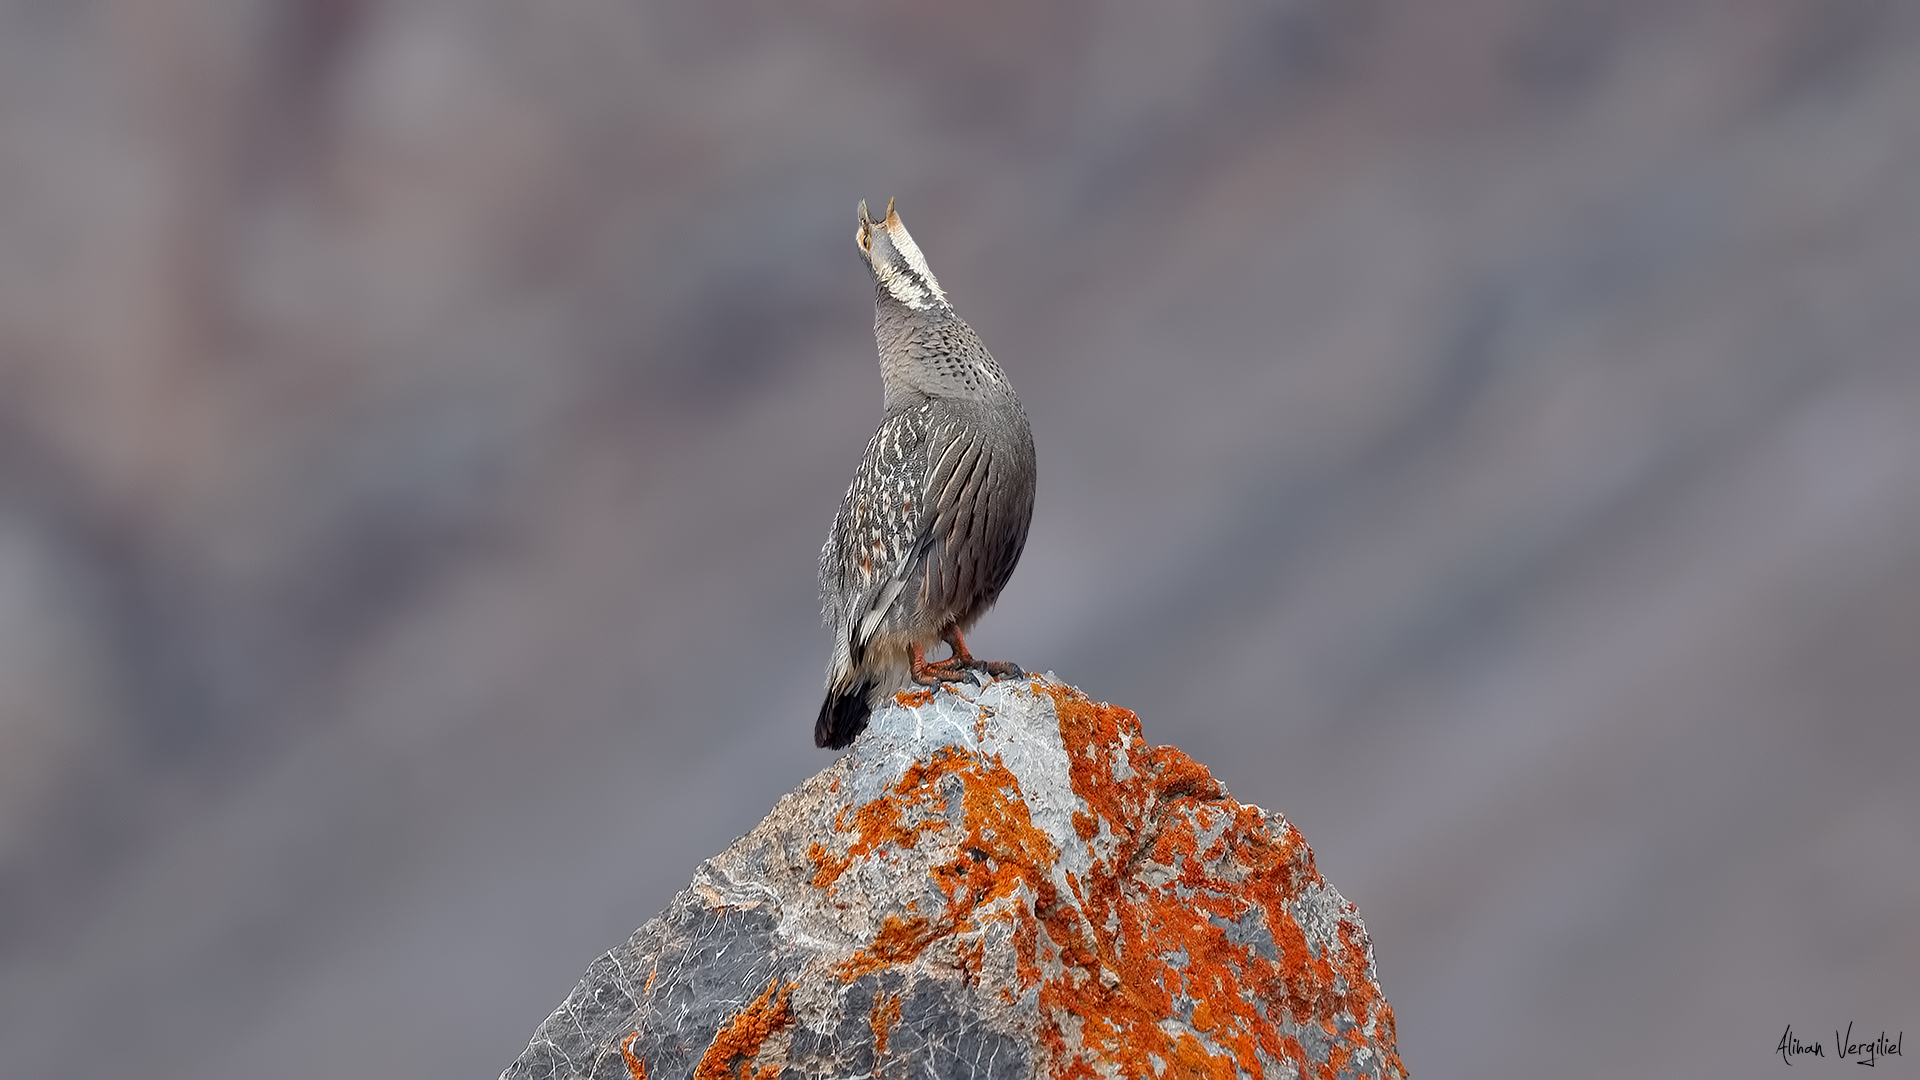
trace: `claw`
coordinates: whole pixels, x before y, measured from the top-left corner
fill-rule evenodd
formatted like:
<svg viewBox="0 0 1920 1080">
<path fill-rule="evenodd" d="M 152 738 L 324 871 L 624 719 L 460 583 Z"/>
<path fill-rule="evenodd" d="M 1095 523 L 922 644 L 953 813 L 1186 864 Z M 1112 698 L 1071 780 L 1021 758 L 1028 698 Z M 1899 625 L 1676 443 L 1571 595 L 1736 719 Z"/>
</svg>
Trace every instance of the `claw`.
<svg viewBox="0 0 1920 1080">
<path fill-rule="evenodd" d="M 942 638 L 951 648 L 951 655 L 943 660 L 922 665 L 928 669 L 940 669 L 943 674 L 947 671 L 964 672 L 979 671 L 996 678 L 1003 677 L 1023 678 L 1025 671 L 1013 663 L 980 660 L 972 655 L 959 628 L 955 626 L 948 629 Z M 957 675 L 944 680 L 956 682 L 965 675 Z"/>
</svg>

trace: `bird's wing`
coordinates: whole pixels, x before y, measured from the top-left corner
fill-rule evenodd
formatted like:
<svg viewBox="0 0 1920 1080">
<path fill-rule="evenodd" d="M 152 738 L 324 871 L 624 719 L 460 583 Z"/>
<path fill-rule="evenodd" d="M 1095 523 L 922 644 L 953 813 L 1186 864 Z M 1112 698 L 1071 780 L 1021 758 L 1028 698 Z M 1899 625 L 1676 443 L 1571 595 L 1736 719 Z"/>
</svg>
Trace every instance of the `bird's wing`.
<svg viewBox="0 0 1920 1080">
<path fill-rule="evenodd" d="M 933 441 L 935 456 L 929 467 L 923 522 L 917 546 L 926 569 L 921 579 L 921 604 L 931 610 L 954 610 L 965 606 L 967 599 L 977 594 L 984 583 L 980 541 L 993 529 L 994 508 L 990 499 L 996 464 L 989 442 L 975 426 L 956 421 L 941 425 Z"/>
<path fill-rule="evenodd" d="M 969 620 L 993 602 L 1010 577 L 1025 545 L 1033 506 L 1032 450 L 1023 426 L 1003 426 L 1004 418 L 961 415 L 934 436 L 935 457 L 928 474 L 927 513 L 930 520 L 921 539 L 925 569 L 921 582 L 923 608 L 956 620 Z"/>
</svg>

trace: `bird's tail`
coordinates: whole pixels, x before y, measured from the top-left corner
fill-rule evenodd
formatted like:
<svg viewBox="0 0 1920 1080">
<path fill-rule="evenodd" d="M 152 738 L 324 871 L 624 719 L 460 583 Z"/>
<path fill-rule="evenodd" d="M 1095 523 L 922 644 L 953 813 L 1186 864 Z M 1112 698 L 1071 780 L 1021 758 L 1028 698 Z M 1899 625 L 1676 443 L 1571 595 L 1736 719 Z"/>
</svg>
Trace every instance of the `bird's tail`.
<svg viewBox="0 0 1920 1080">
<path fill-rule="evenodd" d="M 864 678 L 850 686 L 835 686 L 829 688 L 816 722 L 815 733 L 816 746 L 838 750 L 849 746 L 867 724 L 871 711 L 868 698 L 874 687 L 873 680 Z"/>
</svg>

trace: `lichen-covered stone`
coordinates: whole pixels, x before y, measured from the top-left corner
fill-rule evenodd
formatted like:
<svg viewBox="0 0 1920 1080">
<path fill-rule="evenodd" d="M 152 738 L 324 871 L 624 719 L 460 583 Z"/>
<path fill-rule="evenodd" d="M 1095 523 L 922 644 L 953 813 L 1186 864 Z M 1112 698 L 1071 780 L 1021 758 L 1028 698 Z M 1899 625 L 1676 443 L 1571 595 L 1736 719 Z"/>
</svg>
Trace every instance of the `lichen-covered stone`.
<svg viewBox="0 0 1920 1080">
<path fill-rule="evenodd" d="M 1204 768 L 1174 748 L 1148 746 L 1135 716 L 1039 677 L 902 695 L 878 713 L 850 752 L 785 797 L 756 829 L 702 867 L 669 909 L 595 964 L 504 1076 L 517 1080 L 923 1076 L 956 1077 L 1402 1077 L 1391 1011 L 1377 987 L 1370 943 L 1354 908 L 1318 875 L 1307 843 L 1281 815 L 1233 801 Z"/>
</svg>

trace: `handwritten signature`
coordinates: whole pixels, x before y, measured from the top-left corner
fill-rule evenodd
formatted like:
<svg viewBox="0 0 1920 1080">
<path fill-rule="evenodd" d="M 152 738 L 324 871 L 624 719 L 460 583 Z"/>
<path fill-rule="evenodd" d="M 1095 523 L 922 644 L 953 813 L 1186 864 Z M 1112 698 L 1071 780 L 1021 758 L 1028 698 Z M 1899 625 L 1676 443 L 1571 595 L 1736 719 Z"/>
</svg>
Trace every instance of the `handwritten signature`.
<svg viewBox="0 0 1920 1080">
<path fill-rule="evenodd" d="M 1852 1037 L 1854 1025 L 1849 1021 L 1844 1035 L 1836 1029 L 1833 1043 L 1834 1059 L 1875 1067 L 1882 1056 L 1903 1056 L 1904 1031 L 1900 1031 L 1890 1040 L 1884 1030 L 1871 1042 L 1855 1042 Z M 1802 1042 L 1789 1023 L 1775 1050 L 1789 1066 L 1795 1064 L 1794 1057 L 1826 1058 L 1828 1046 L 1818 1038 Z"/>
</svg>

